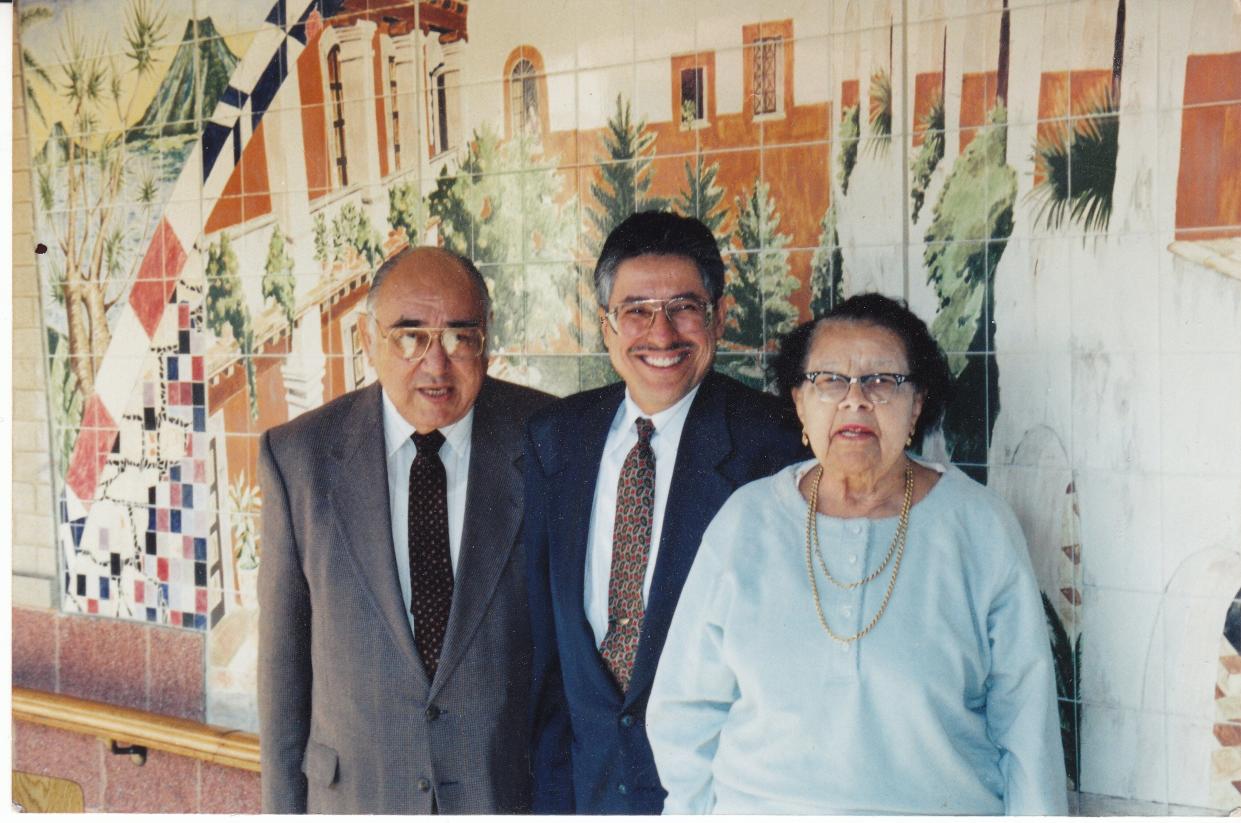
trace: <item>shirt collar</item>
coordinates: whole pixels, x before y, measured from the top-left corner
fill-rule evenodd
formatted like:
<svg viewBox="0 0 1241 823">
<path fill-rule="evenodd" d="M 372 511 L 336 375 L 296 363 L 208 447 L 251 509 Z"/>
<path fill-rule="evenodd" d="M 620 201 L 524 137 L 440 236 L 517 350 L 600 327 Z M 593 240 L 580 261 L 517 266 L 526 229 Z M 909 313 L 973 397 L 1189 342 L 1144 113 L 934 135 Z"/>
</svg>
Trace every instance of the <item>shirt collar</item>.
<svg viewBox="0 0 1241 823">
<path fill-rule="evenodd" d="M 627 386 L 625 393 L 625 400 L 622 407 L 618 410 L 621 414 L 616 431 L 626 433 L 635 427 L 635 421 L 640 417 L 645 417 L 651 420 L 654 426 L 656 436 L 669 428 L 670 424 L 676 422 L 683 423 L 689 408 L 701 385 L 700 382 L 682 398 L 671 406 L 654 414 L 649 415 L 642 411 L 633 399 Z"/>
<path fill-rule="evenodd" d="M 410 437 L 415 431 L 415 427 L 405 419 L 384 389 L 382 393 L 383 401 L 383 419 L 386 451 L 386 455 L 390 457 L 403 446 L 411 442 Z M 461 454 L 472 433 L 472 421 L 474 410 L 472 405 L 470 409 L 461 419 L 438 429 L 445 438 L 445 445 L 456 454 Z"/>
</svg>

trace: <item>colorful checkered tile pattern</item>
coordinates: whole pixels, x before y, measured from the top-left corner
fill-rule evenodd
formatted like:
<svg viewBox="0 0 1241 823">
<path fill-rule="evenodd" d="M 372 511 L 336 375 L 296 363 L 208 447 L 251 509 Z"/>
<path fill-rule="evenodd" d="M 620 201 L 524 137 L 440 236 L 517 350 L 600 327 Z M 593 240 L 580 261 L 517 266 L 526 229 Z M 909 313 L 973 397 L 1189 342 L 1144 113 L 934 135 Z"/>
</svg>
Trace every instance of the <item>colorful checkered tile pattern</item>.
<svg viewBox="0 0 1241 823">
<path fill-rule="evenodd" d="M 252 132 L 275 97 L 306 40 L 306 26 L 313 12 L 334 14 L 322 0 L 277 0 L 235 71 L 173 187 L 168 204 L 144 254 L 128 299 L 115 316 L 112 340 L 100 367 L 95 393 L 86 401 L 81 428 L 66 472 L 61 503 L 59 540 L 64 559 L 65 609 L 202 630 L 208 629 L 210 593 L 219 587 L 208 566 L 221 563 L 218 544 L 210 557 L 214 522 L 226 501 L 212 500 L 206 398 L 201 239 L 203 214 L 210 214 L 241 155 L 243 136 Z"/>
</svg>

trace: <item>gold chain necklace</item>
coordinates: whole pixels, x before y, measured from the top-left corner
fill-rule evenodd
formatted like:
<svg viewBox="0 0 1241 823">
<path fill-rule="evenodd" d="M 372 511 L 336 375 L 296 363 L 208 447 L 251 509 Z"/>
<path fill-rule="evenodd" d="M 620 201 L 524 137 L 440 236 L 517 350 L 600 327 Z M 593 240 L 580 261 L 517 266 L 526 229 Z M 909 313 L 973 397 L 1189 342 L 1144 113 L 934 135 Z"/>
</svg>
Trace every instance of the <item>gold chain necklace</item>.
<svg viewBox="0 0 1241 823">
<path fill-rule="evenodd" d="M 907 463 L 905 469 L 905 493 L 897 529 L 884 561 L 874 572 L 859 580 L 851 583 L 839 583 L 829 572 L 818 545 L 818 532 L 815 520 L 819 485 L 825 469 L 820 465 L 810 491 L 807 513 L 806 536 L 806 566 L 818 618 L 825 632 L 835 641 L 847 644 L 863 637 L 875 627 L 886 610 L 898 575 L 905 547 L 909 515 L 912 504 L 914 477 L 912 466 Z M 813 555 L 818 555 L 819 563 L 826 577 L 833 585 L 845 590 L 852 590 L 877 578 L 895 557 L 890 579 L 883 599 L 873 619 L 860 631 L 850 637 L 841 637 L 831 629 L 825 617 L 814 571 Z"/>
</svg>

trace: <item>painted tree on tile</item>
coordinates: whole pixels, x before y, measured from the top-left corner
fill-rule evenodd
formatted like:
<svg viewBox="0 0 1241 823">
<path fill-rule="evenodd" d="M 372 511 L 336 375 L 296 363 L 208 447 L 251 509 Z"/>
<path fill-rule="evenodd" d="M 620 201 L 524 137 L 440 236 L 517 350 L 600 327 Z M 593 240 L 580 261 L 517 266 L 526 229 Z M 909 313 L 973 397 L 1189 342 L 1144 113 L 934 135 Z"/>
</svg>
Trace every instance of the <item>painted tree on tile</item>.
<svg viewBox="0 0 1241 823">
<path fill-rule="evenodd" d="M 732 299 L 733 307 L 728 318 L 732 332 L 726 337 L 730 342 L 742 348 L 754 350 L 764 349 L 768 342 L 790 331 L 797 321 L 797 311 L 788 298 L 800 285 L 798 279 L 790 274 L 787 248 L 791 236 L 779 232 L 780 217 L 766 181 L 757 181 L 747 193 L 735 199 L 737 222 L 732 244 L 738 250 L 733 259 L 732 272 L 726 283 L 725 295 Z"/>
<path fill-rule="evenodd" d="M 275 224 L 269 245 L 261 287 L 264 299 L 272 299 L 281 309 L 285 317 L 290 336 L 294 327 L 295 313 L 295 288 L 296 284 L 293 272 L 294 260 L 286 251 L 285 238 L 280 226 Z"/>
<path fill-rule="evenodd" d="M 1085 100 L 1082 116 L 1040 130 L 1033 149 L 1037 177 L 1043 178 L 1028 195 L 1040 204 L 1037 217 L 1047 229 L 1059 229 L 1067 219 L 1079 224 L 1085 232 L 1105 232 L 1110 221 L 1119 145 L 1119 109 L 1124 50 L 1125 0 L 1118 0 L 1111 81 L 1094 88 Z"/>
<path fill-rule="evenodd" d="M 706 166 L 700 153 L 695 155 L 694 161 L 686 160 L 684 168 L 686 180 L 685 185 L 672 207 L 681 214 L 696 218 L 709 228 L 722 247 L 728 242 L 724 226 L 728 213 L 723 205 L 724 197 L 724 189 L 717 184 L 719 162 Z"/>
<path fill-rule="evenodd" d="M 246 374 L 251 418 L 257 419 L 258 413 L 254 360 L 255 340 L 252 320 L 238 272 L 238 262 L 227 233 L 222 233 L 218 240 L 209 246 L 205 272 L 208 286 L 207 299 L 207 324 L 215 335 L 222 338 L 231 335 L 239 349 Z"/>
<path fill-rule="evenodd" d="M 847 194 L 850 178 L 857 161 L 858 146 L 860 131 L 860 104 L 855 104 L 843 110 L 838 139 L 838 162 L 842 194 Z"/>
<path fill-rule="evenodd" d="M 69 120 L 68 126 L 57 122 L 48 144 L 34 159 L 43 196 L 44 228 L 53 232 L 55 296 L 64 305 L 70 361 L 81 394 L 93 394 L 97 371 L 112 337 L 107 312 L 126 296 L 133 271 L 115 277 L 121 245 L 136 239 L 140 245 L 148 236 L 147 226 L 139 226 L 140 237 L 132 238 L 126 186 L 133 174 L 124 149 L 140 85 L 157 71 L 157 54 L 165 39 L 166 16 L 162 8 L 144 0 L 134 0 L 126 7 L 124 38 L 127 49 L 123 55 L 105 55 L 103 46 L 81 30 L 71 11 L 67 15 L 54 66 L 38 78 L 50 77 Z M 33 6 L 23 18 L 30 23 L 42 18 Z M 154 189 L 140 186 L 147 197 L 154 198 Z M 119 119 L 119 127 L 108 130 L 106 124 Z"/>
<path fill-rule="evenodd" d="M 484 124 L 475 134 L 455 176 L 443 171 L 428 201 L 429 213 L 440 220 L 440 234 L 445 248 L 469 257 L 481 268 L 497 310 L 489 334 L 495 350 L 521 351 L 532 341 L 550 342 L 569 322 L 570 316 L 564 297 L 573 280 L 572 258 L 575 235 L 575 222 L 564 219 L 564 212 L 574 213 L 574 201 L 559 206 L 564 184 L 556 169 L 557 159 L 540 156 L 536 141 L 525 135 L 503 142 L 489 124 Z"/>
<path fill-rule="evenodd" d="M 843 300 L 844 286 L 844 276 L 843 255 L 838 234 L 836 207 L 833 203 L 826 211 L 820 225 L 820 233 L 817 247 L 812 258 L 811 265 L 810 288 L 811 292 L 810 311 L 812 318 L 821 317 Z"/>
<path fill-rule="evenodd" d="M 630 103 L 618 94 L 615 112 L 608 122 L 604 137 L 604 143 L 607 154 L 602 160 L 599 180 L 590 182 L 590 191 L 598 205 L 590 209 L 589 216 L 596 230 L 596 255 L 613 228 L 635 212 L 667 208 L 667 201 L 647 195 L 653 180 L 651 161 L 656 135 L 647 128 L 645 119 L 633 120 Z"/>
<path fill-rule="evenodd" d="M 988 441 L 1000 408 L 994 340 L 994 275 L 1013 228 L 1013 212 L 1016 196 L 1016 173 L 1006 160 L 1009 20 L 1006 0 L 1000 22 L 1000 41 L 996 104 L 989 115 L 989 126 L 980 130 L 959 157 L 946 180 L 925 237 L 924 263 L 939 300 L 938 311 L 930 329 L 945 352 L 958 387 L 945 413 L 944 432 L 950 456 L 978 481 L 985 483 Z"/>
</svg>

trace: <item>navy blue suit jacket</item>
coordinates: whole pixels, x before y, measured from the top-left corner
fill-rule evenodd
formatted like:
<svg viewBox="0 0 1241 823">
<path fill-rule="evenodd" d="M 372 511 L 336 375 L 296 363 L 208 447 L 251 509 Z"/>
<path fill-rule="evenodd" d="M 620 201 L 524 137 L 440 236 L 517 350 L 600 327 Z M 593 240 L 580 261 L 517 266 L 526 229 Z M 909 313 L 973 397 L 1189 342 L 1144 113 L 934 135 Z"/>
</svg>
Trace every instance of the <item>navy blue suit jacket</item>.
<svg viewBox="0 0 1241 823">
<path fill-rule="evenodd" d="M 706 527 L 733 490 L 810 454 L 802 447 L 796 416 L 775 398 L 713 371 L 705 378 L 691 406 L 678 447 L 670 493 L 666 505 L 656 565 L 629 690 L 622 695 L 599 654 L 584 609 L 584 569 L 597 475 L 609 429 L 625 393 L 621 383 L 567 397 L 532 416 L 527 428 L 524 527 L 534 651 L 532 705 L 533 810 L 537 813 L 660 813 L 664 797 L 644 728 L 649 692 L 674 609 Z"/>
</svg>

